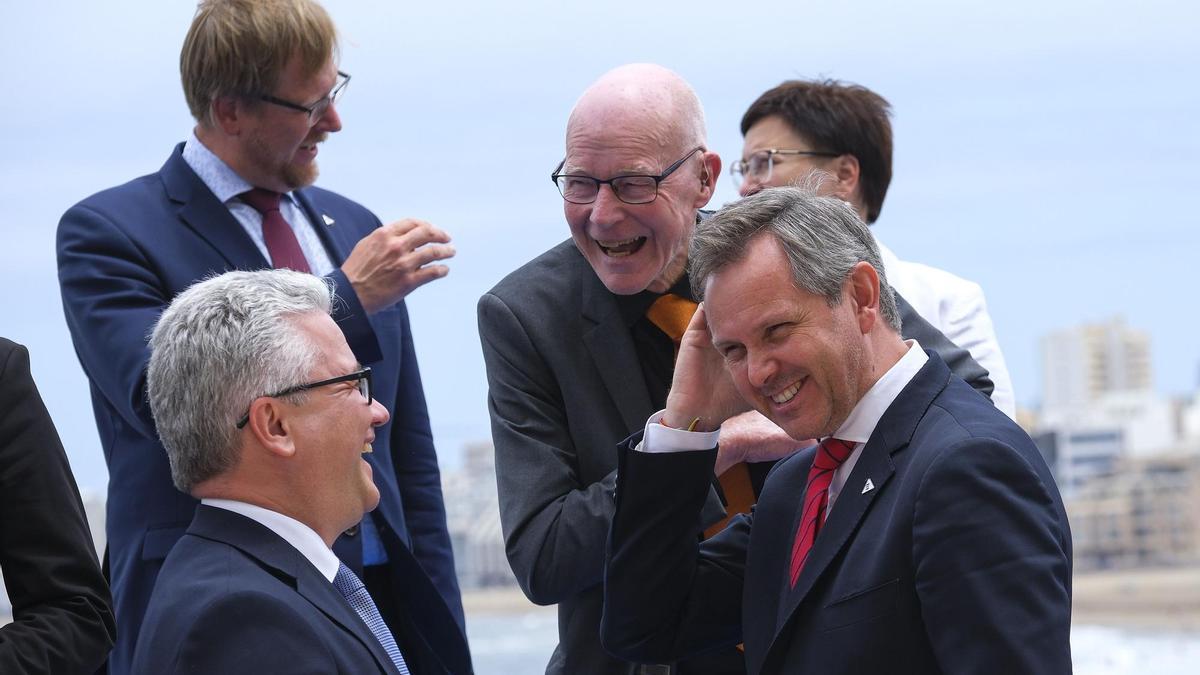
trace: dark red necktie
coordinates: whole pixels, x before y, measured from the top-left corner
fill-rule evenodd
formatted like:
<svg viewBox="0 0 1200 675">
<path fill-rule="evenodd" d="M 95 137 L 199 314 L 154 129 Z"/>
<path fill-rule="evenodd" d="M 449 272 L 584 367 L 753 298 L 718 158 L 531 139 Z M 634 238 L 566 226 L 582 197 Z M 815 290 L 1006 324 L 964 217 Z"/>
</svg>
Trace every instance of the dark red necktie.
<svg viewBox="0 0 1200 675">
<path fill-rule="evenodd" d="M 286 268 L 303 272 L 310 272 L 310 268 L 293 230 L 281 214 L 280 207 L 281 194 L 260 188 L 255 188 L 239 195 L 242 200 L 261 214 L 263 219 L 262 225 L 264 240 L 274 268 Z"/>
<path fill-rule="evenodd" d="M 828 492 L 834 472 L 850 455 L 854 449 L 855 443 L 829 437 L 822 441 L 818 447 L 814 461 L 809 473 L 800 523 L 793 546 L 790 568 L 790 585 L 794 587 L 818 533 L 823 524 L 828 503 Z"/>
</svg>

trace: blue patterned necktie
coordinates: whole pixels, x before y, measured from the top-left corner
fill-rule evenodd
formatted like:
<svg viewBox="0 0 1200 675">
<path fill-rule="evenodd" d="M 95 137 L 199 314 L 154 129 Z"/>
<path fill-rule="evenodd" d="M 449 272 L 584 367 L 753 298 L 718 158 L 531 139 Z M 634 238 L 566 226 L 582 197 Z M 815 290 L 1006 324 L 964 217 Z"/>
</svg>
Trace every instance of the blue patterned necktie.
<svg viewBox="0 0 1200 675">
<path fill-rule="evenodd" d="M 396 643 L 393 636 L 385 623 L 365 586 L 346 564 L 341 564 L 333 581 L 334 585 L 364 622 L 387 653 L 402 675 L 410 675 L 410 672 Z"/>
</svg>

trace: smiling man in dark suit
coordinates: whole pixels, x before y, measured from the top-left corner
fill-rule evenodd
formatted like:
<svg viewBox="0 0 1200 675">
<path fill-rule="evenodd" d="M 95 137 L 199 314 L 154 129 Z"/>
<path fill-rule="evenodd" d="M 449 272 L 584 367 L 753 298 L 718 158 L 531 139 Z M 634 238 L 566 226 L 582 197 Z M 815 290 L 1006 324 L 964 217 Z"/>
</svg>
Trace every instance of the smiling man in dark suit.
<svg viewBox="0 0 1200 675">
<path fill-rule="evenodd" d="M 382 496 L 380 507 L 339 539 L 335 549 L 375 593 L 385 618 L 391 619 L 388 586 L 399 582 L 391 561 L 398 546 L 410 549 L 441 591 L 445 603 L 429 611 L 452 613 L 462 624 L 462 612 L 441 493 L 440 476 L 404 298 L 418 286 L 445 275 L 446 267 L 435 262 L 454 254 L 445 233 L 428 223 L 407 219 L 384 225 L 366 208 L 334 193 L 313 187 L 319 144 L 343 126 L 336 104 L 350 77 L 338 70 L 335 26 L 323 8 L 309 0 L 209 0 L 200 4 L 181 51 L 181 75 L 186 99 L 197 124 L 191 137 L 178 146 L 158 172 L 87 198 L 64 214 L 57 235 L 59 274 L 67 322 L 82 366 L 90 380 L 94 411 L 110 474 L 106 554 L 120 630 L 110 664 L 114 673 L 126 673 L 143 612 L 161 562 L 189 522 L 197 501 L 171 486 L 167 462 L 147 405 L 144 388 L 149 328 L 172 298 L 195 281 L 225 270 L 288 267 L 324 277 L 336 286 L 335 319 L 359 361 L 373 368 L 376 396 L 393 416 L 379 431 L 375 453 L 368 458 Z"/>
<path fill-rule="evenodd" d="M 692 283 L 705 302 L 685 334 L 667 404 L 623 445 L 605 583 L 604 641 L 613 652 L 632 659 L 673 659 L 743 641 L 749 673 L 1070 673 L 1071 539 L 1059 493 L 1039 452 L 1024 432 L 916 341 L 901 338 L 896 304 L 871 233 L 845 202 L 791 188 L 772 188 L 727 207 L 699 225 L 691 247 Z M 693 528 L 706 498 L 721 423 L 751 405 L 795 438 L 819 438 L 822 442 L 775 465 L 752 515 L 738 517 L 724 532 L 699 545 Z"/>
<path fill-rule="evenodd" d="M 559 604 L 559 644 L 547 667 L 547 673 L 741 673 L 742 657 L 733 647 L 690 663 L 641 666 L 605 653 L 599 641 L 605 542 L 612 516 L 617 463 L 615 444 L 645 423 L 646 417 L 666 402 L 678 340 L 695 306 L 686 274 L 689 241 L 721 171 L 721 159 L 707 147 L 704 115 L 695 91 L 677 73 L 653 64 L 631 64 L 609 71 L 583 93 L 566 122 L 565 155 L 552 177 L 561 195 L 571 237 L 509 275 L 479 301 L 479 327 L 487 371 L 501 517 L 508 559 L 523 591 L 537 604 Z M 715 466 L 720 485 L 709 492 L 706 509 L 692 534 L 719 529 L 729 513 L 750 508 L 769 462 L 801 446 L 756 412 L 728 422 L 721 430 L 722 455 Z M 942 352 L 971 383 L 991 391 L 986 372 L 919 317 L 902 309 L 907 334 Z"/>
<path fill-rule="evenodd" d="M 390 587 L 393 615 L 387 624 L 359 578 L 331 549 L 335 540 L 381 502 L 372 467 L 365 461 L 390 415 L 373 394 L 373 371 L 359 362 L 330 315 L 334 299 L 331 287 L 320 278 L 288 269 L 251 272 L 234 271 L 198 283 L 178 295 L 154 327 L 147 378 L 149 402 L 169 460 L 173 485 L 201 501 L 189 528 L 165 560 L 148 607 L 133 661 L 133 672 L 210 674 L 317 673 L 468 675 L 472 667 L 458 625 L 447 611 L 435 611 L 442 601 L 431 581 L 404 546 L 389 551 L 398 582 Z"/>
</svg>

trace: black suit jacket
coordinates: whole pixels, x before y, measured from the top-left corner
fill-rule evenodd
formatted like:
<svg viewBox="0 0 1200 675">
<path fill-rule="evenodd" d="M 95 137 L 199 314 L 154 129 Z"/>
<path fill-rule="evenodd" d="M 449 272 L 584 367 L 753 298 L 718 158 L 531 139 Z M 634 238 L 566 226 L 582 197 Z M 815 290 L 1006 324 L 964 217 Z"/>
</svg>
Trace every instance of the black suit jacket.
<svg viewBox="0 0 1200 675">
<path fill-rule="evenodd" d="M 251 270 L 271 267 L 240 224 L 183 160 L 181 143 L 158 172 L 94 195 L 71 208 L 60 221 L 57 240 L 59 275 L 67 323 L 80 361 L 89 379 L 96 421 L 109 472 L 107 557 L 120 632 L 109 663 L 112 673 L 127 673 L 142 616 L 163 559 L 190 523 L 197 501 L 173 488 L 167 457 L 157 435 L 145 391 L 149 330 L 174 296 L 198 280 L 233 269 Z M 373 396 L 392 412 L 390 421 L 376 432 L 375 452 L 366 456 L 381 494 L 380 506 L 371 515 L 388 549 L 409 546 L 442 593 L 445 603 L 428 611 L 450 613 L 462 624 L 463 616 L 447 528 L 438 466 L 405 302 L 368 316 L 343 272 L 336 268 L 327 278 L 337 287 L 333 316 L 358 360 L 373 369 Z M 378 219 L 360 204 L 313 186 L 294 193 L 336 266 L 342 263 L 358 241 L 380 225 Z M 352 568 L 361 572 L 362 547 L 356 531 L 339 539 L 334 551 Z"/>
<path fill-rule="evenodd" d="M 788 567 L 814 451 L 810 449 L 776 465 L 753 512 L 699 547 L 692 532 L 716 451 L 652 454 L 633 451 L 636 437 L 626 442 L 608 559 L 603 634 L 607 647 L 630 658 L 670 658 L 744 640 L 749 673 L 1070 673 L 1071 540 L 1066 515 L 1048 468 L 1031 440 L 1020 428 L 957 378 L 933 355 L 880 419 L 819 534 L 795 588 L 790 589 Z"/>
<path fill-rule="evenodd" d="M 79 494 L 59 437 L 31 376 L 26 348 L 0 337 L 0 564 L 13 609 L 13 622 L 0 628 L 0 673 L 92 673 L 101 664 L 113 644 L 115 629 L 110 593 L 99 567 Z"/>
<path fill-rule="evenodd" d="M 479 327 L 489 385 L 489 399 L 501 516 L 508 559 L 523 591 L 536 604 L 559 604 L 559 644 L 546 671 L 550 673 L 628 673 L 634 666 L 605 653 L 599 641 L 605 543 L 612 516 L 617 459 L 614 443 L 643 427 L 657 408 L 647 388 L 633 338 L 616 301 L 569 239 L 509 275 L 479 301 Z M 968 377 L 991 390 L 984 370 L 914 313 L 905 317 L 905 333 L 930 348 L 940 344 Z M 716 491 L 706 491 L 703 525 L 712 524 L 725 515 Z"/>
<path fill-rule="evenodd" d="M 200 505 L 186 534 L 177 542 L 165 562 L 146 613 L 133 664 L 134 673 L 187 673 L 219 675 L 281 673 L 346 673 L 361 674 L 398 672 L 381 644 L 340 593 L 297 549 L 258 522 L 228 510 Z M 391 630 L 413 675 L 471 673 L 469 656 L 454 621 L 434 622 L 424 612 L 429 601 L 439 601 L 436 589 L 411 556 L 394 562 L 405 568 L 406 578 L 395 588 L 397 604 L 405 616 Z"/>
</svg>

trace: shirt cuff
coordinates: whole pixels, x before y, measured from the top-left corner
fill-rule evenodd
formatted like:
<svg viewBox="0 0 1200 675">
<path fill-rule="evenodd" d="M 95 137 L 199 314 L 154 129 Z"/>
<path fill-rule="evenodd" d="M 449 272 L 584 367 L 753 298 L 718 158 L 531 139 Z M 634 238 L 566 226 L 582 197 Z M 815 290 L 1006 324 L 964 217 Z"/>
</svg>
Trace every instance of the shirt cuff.
<svg viewBox="0 0 1200 675">
<path fill-rule="evenodd" d="M 703 450 L 710 450 L 716 447 L 718 443 L 719 430 L 708 432 L 691 432 L 665 426 L 660 423 L 666 411 L 663 409 L 651 415 L 646 424 L 643 439 L 635 449 L 640 452 L 655 453 L 667 453 Z"/>
</svg>

